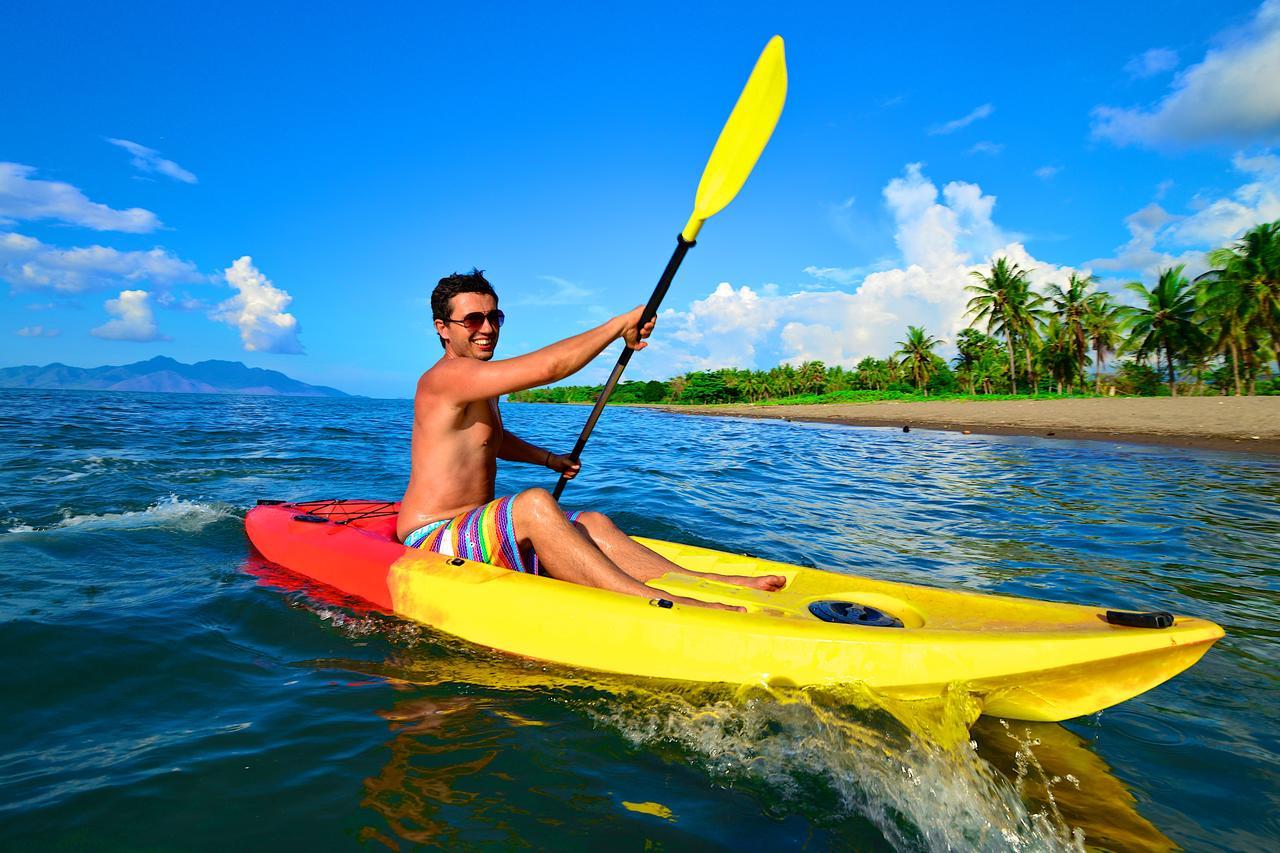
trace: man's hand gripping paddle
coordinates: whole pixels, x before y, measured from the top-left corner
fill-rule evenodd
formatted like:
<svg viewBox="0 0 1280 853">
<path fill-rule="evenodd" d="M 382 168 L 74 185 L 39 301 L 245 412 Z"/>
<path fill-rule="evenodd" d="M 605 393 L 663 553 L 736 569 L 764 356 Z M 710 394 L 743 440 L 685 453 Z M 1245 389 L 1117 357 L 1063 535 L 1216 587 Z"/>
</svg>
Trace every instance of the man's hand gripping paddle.
<svg viewBox="0 0 1280 853">
<path fill-rule="evenodd" d="M 764 149 L 778 121 L 786 97 L 787 79 L 783 42 L 780 36 L 774 36 L 763 50 L 734 108 L 721 132 L 702 175 L 697 191 L 693 213 L 677 239 L 677 246 L 643 311 L 638 326 L 642 327 L 654 318 L 688 249 L 692 247 L 704 222 L 724 208 L 737 195 Z M 570 455 L 573 461 L 578 461 L 592 431 L 634 351 L 625 346 Z M 552 494 L 559 499 L 569 479 L 562 474 Z"/>
</svg>

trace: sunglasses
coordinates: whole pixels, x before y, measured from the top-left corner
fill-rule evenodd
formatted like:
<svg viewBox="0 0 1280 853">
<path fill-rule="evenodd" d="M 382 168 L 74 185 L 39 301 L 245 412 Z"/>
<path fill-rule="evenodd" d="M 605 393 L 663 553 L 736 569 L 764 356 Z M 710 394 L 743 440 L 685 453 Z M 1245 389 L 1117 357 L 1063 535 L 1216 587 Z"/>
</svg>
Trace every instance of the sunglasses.
<svg viewBox="0 0 1280 853">
<path fill-rule="evenodd" d="M 460 324 L 470 332 L 479 331 L 487 320 L 495 329 L 501 328 L 505 320 L 505 315 L 503 311 L 495 309 L 489 312 L 471 312 L 458 319 L 447 319 L 443 321 L 447 324 Z"/>
</svg>

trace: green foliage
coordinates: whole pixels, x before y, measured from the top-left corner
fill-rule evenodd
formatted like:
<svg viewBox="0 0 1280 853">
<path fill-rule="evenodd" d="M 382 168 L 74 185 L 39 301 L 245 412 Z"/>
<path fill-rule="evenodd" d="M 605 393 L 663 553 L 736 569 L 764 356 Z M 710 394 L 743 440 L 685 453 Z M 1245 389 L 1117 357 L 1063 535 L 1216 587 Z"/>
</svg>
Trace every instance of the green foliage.
<svg viewBox="0 0 1280 853">
<path fill-rule="evenodd" d="M 943 395 L 950 395 L 956 393 L 960 388 L 955 374 L 940 357 L 934 355 L 934 365 L 928 381 L 927 392 L 930 396 Z"/>
<path fill-rule="evenodd" d="M 1130 360 L 1121 363 L 1116 378 L 1117 389 L 1123 394 L 1143 396 L 1157 396 L 1161 387 L 1160 373 L 1145 363 Z"/>
<path fill-rule="evenodd" d="M 1032 350 L 1038 336 L 1037 326 L 1045 313 L 1041 307 L 1045 299 L 1032 289 L 1029 276 L 1031 271 L 1024 271 L 1016 264 L 1010 264 L 1006 257 L 997 258 L 987 275 L 977 271 L 970 273 L 980 284 L 967 286 L 966 290 L 974 294 L 967 306 L 975 322 L 986 322 L 988 334 L 1003 336 L 1007 347 L 1009 377 L 1012 389 L 1016 394 L 1017 352 L 1023 352 L 1025 372 L 1034 385 Z"/>
<path fill-rule="evenodd" d="M 722 372 L 696 372 L 688 375 L 687 382 L 679 396 L 679 402 L 698 404 L 733 402 L 737 397 L 737 389 L 729 387 Z"/>
<path fill-rule="evenodd" d="M 927 334 L 923 327 L 909 326 L 904 340 L 898 343 L 899 349 L 895 356 L 902 356 L 901 368 L 909 374 L 915 388 L 927 390 L 930 376 L 935 366 L 935 362 L 942 361 L 931 351 L 943 342 Z"/>
<path fill-rule="evenodd" d="M 1142 360 L 1148 355 L 1163 356 L 1166 365 L 1170 395 L 1176 395 L 1176 363 L 1196 354 L 1206 346 L 1207 339 L 1195 320 L 1197 305 L 1197 295 L 1183 275 L 1184 266 L 1180 265 L 1161 272 L 1156 285 L 1149 290 L 1141 282 L 1132 282 L 1126 287 L 1140 298 L 1140 305 L 1123 309 L 1122 315 L 1128 335 L 1125 348 Z"/>
<path fill-rule="evenodd" d="M 997 388 L 1007 388 L 1007 351 L 999 341 L 973 328 L 966 328 L 957 335 L 956 345 L 958 353 L 953 362 L 957 382 L 972 394 L 977 394 L 980 388 L 983 394 L 993 394 Z"/>
<path fill-rule="evenodd" d="M 611 402 L 624 403 L 656 403 L 665 399 L 669 392 L 667 383 L 656 381 L 630 381 L 619 383 L 610 398 Z"/>
</svg>

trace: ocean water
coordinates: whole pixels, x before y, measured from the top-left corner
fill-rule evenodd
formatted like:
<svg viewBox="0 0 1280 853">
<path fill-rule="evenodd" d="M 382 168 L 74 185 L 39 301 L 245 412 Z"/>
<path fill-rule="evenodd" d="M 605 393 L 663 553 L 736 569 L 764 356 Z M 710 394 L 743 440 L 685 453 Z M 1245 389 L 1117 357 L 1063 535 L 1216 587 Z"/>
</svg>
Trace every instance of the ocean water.
<svg viewBox="0 0 1280 853">
<path fill-rule="evenodd" d="M 1168 609 L 1217 620 L 1228 634 L 1199 664 L 1167 684 L 1111 710 L 1058 725 L 979 719 L 964 695 L 906 707 L 857 689 L 814 691 L 643 682 L 545 666 L 494 653 L 305 589 L 282 589 L 255 571 L 241 521 L 256 498 L 399 497 L 407 475 L 408 402 L 0 390 L 0 844 L 8 850 L 139 849 L 492 847 L 666 849 L 1275 849 L 1280 843 L 1280 559 L 1280 458 L 1114 444 L 705 418 L 638 410 L 607 411 L 564 503 L 604 510 L 630 532 L 877 577 L 1127 608 Z M 508 427 L 536 442 L 568 449 L 587 413 L 582 407 L 504 405 Z M 555 483 L 549 472 L 508 464 L 498 475 L 502 492 Z"/>
</svg>

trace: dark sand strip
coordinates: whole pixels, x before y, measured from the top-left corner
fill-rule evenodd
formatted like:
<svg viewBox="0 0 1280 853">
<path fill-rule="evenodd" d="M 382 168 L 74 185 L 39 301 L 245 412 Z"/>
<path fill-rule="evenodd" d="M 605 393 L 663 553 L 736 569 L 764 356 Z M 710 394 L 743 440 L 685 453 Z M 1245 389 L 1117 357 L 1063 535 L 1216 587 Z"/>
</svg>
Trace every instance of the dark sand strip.
<svg viewBox="0 0 1280 853">
<path fill-rule="evenodd" d="M 744 404 L 693 406 L 661 406 L 656 408 L 676 413 L 833 423 L 846 425 L 944 430 L 985 434 L 1018 435 L 1153 444 L 1165 446 L 1280 454 L 1280 397 L 1185 397 L 1181 398 L 1098 398 L 1053 400 L 893 402 L 763 406 Z"/>
</svg>

